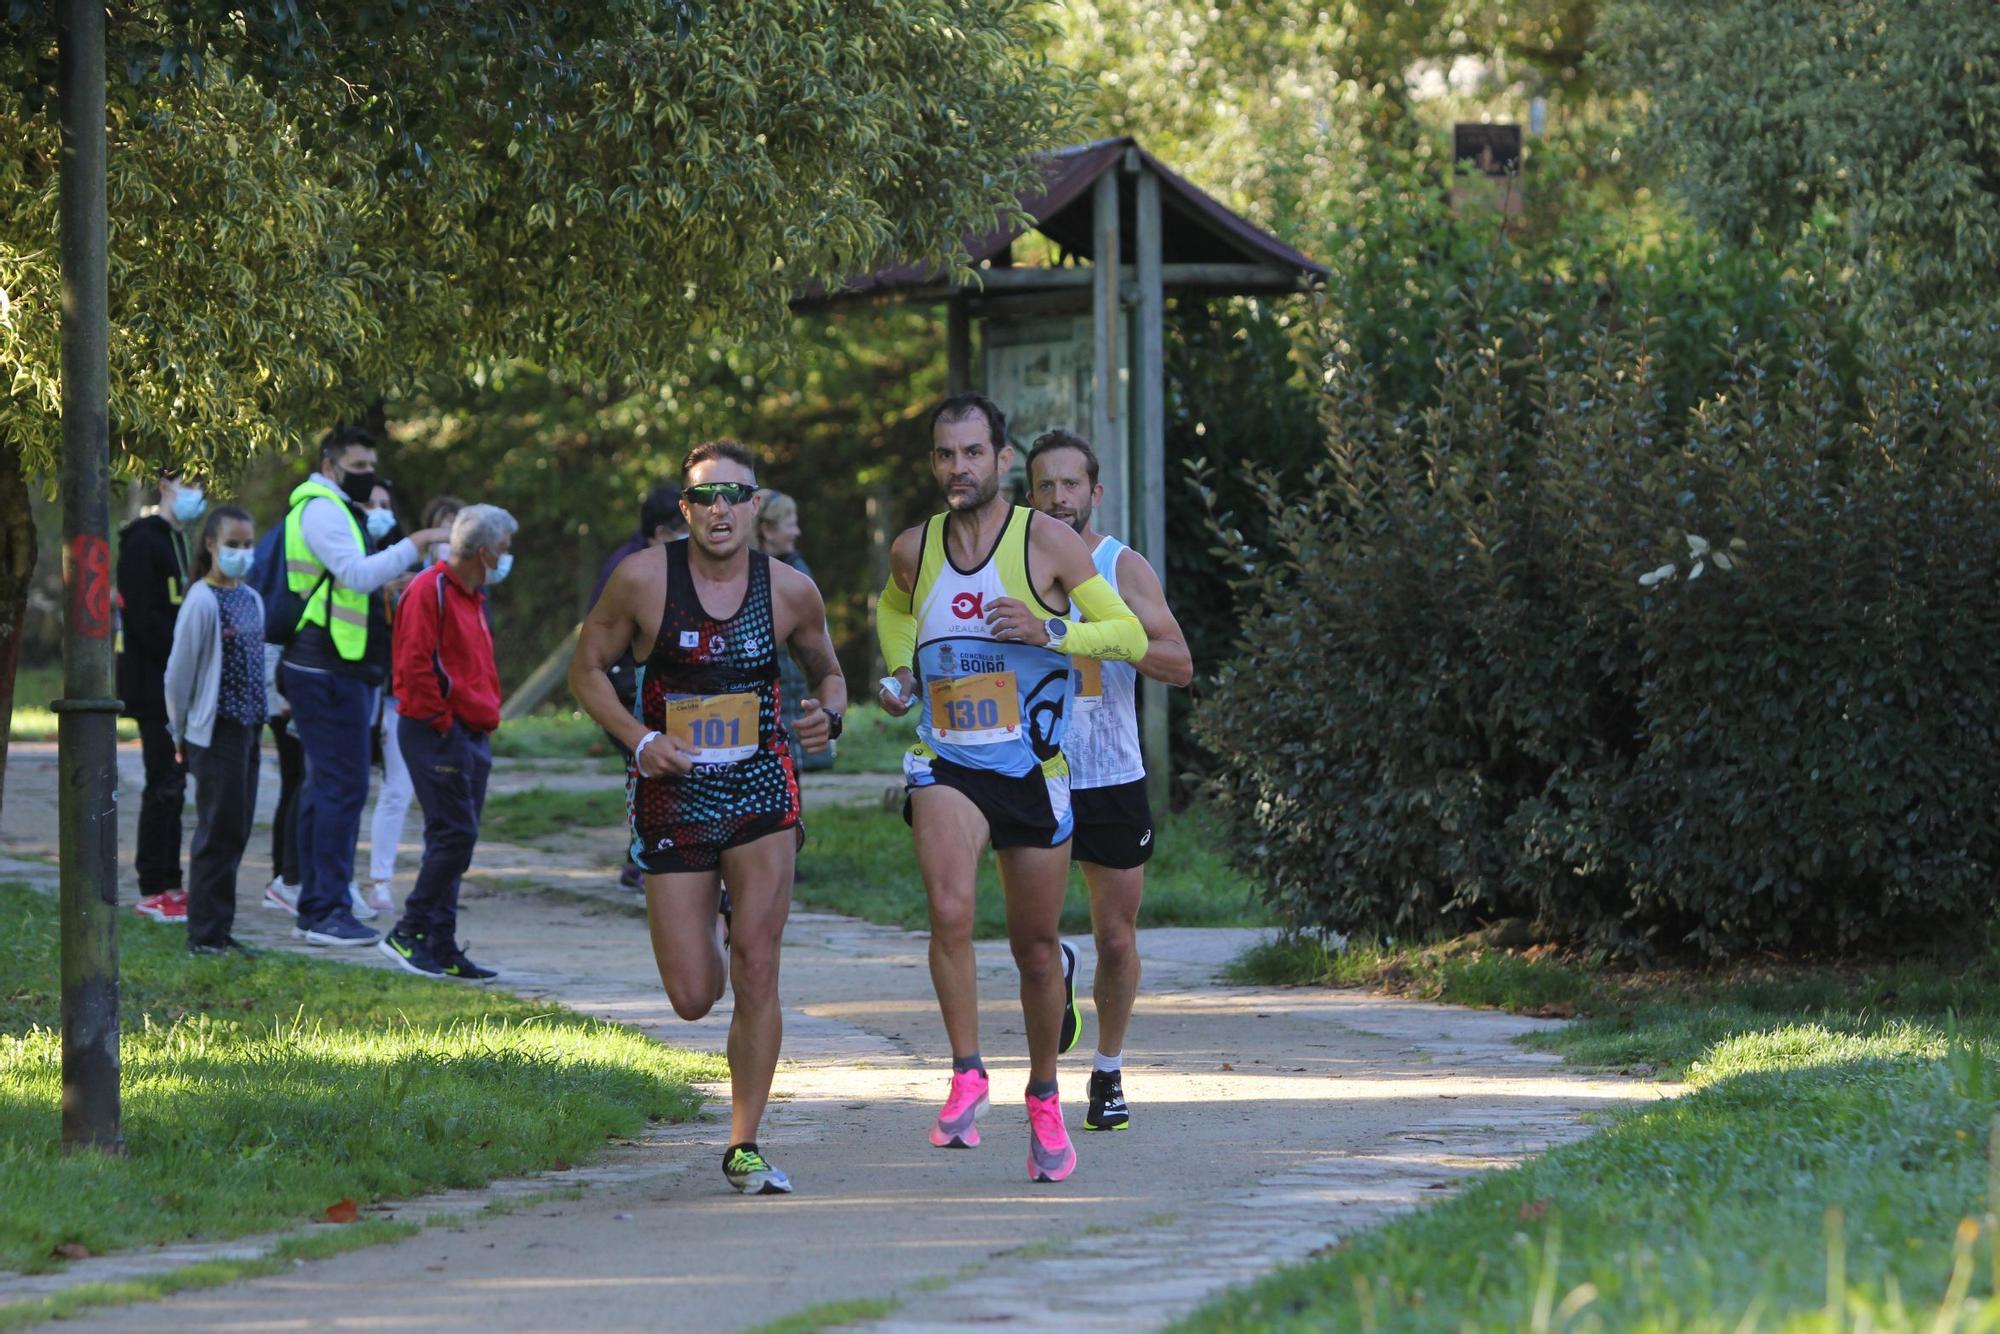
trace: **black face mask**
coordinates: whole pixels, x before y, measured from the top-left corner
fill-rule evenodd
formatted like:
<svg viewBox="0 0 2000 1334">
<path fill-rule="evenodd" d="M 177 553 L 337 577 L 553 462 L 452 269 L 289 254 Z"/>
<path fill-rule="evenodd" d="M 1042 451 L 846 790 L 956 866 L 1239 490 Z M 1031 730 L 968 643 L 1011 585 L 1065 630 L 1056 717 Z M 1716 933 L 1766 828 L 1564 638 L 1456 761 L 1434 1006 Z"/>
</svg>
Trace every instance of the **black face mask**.
<svg viewBox="0 0 2000 1334">
<path fill-rule="evenodd" d="M 366 506 L 370 499 L 376 483 L 375 473 L 371 471 L 348 473 L 343 471 L 338 487 L 354 504 Z"/>
</svg>

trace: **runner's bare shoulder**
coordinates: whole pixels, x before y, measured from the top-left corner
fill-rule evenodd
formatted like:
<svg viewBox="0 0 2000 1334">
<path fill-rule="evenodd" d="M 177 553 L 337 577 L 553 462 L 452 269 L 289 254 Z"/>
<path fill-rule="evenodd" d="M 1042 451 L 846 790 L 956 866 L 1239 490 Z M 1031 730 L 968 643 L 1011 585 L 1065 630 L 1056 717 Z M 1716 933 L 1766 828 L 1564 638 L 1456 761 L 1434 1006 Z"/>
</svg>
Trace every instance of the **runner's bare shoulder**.
<svg viewBox="0 0 2000 1334">
<path fill-rule="evenodd" d="M 629 611 L 664 597 L 667 574 L 667 549 L 665 545 L 646 547 L 625 557 L 613 571 L 602 600 Z"/>
<path fill-rule="evenodd" d="M 783 613 L 776 627 L 778 637 L 781 641 L 789 638 L 792 631 L 801 626 L 815 626 L 822 623 L 825 615 L 822 595 L 815 581 L 808 575 L 775 558 L 769 564 L 773 607 Z"/>
<path fill-rule="evenodd" d="M 926 525 L 920 524 L 906 529 L 895 538 L 891 547 L 891 573 L 900 586 L 906 583 L 913 588 L 922 556 Z"/>
</svg>

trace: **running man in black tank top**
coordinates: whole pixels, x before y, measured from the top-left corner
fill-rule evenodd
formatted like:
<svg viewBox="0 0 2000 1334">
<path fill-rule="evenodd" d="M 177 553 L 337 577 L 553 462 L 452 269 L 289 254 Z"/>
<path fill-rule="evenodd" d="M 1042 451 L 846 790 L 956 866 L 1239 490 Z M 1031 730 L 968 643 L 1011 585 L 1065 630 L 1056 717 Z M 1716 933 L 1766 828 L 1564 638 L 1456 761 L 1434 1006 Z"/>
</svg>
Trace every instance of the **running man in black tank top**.
<svg viewBox="0 0 2000 1334">
<path fill-rule="evenodd" d="M 777 645 L 789 645 L 812 683 L 794 731 L 802 748 L 819 751 L 839 734 L 847 690 L 826 626 L 822 596 L 809 578 L 748 548 L 757 520 L 755 461 L 740 445 L 714 442 L 695 447 L 684 462 L 682 509 L 689 523 L 688 541 L 640 551 L 621 561 L 585 622 L 568 680 L 579 705 L 633 753 L 627 788 L 636 859 L 644 870 L 650 931 L 660 975 L 677 1014 L 690 1021 L 704 1017 L 734 981 L 735 1008 L 729 1038 L 732 1084 L 731 1134 L 723 1172 L 733 1187 L 751 1193 L 789 1193 L 790 1180 L 761 1154 L 756 1141 L 783 1036 L 776 976 L 800 836 L 798 782 L 779 718 Z M 629 649 L 644 660 L 637 717 L 622 706 L 606 670 Z M 732 920 L 726 955 L 717 911 L 723 876 L 731 889 Z"/>
</svg>

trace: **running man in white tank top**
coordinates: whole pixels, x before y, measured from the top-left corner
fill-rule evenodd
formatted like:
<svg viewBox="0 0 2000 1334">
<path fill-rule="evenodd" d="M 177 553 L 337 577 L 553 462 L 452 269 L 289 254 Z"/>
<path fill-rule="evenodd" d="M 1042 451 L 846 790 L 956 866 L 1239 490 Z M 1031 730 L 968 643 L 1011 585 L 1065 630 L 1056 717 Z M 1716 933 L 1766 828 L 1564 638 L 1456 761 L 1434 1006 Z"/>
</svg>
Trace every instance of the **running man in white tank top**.
<svg viewBox="0 0 2000 1334">
<path fill-rule="evenodd" d="M 1060 1182 L 1077 1162 L 1057 1101 L 1057 1057 L 1074 1035 L 1073 952 L 1059 938 L 1059 921 L 1068 880 L 1070 825 L 1067 767 L 1062 750 L 1077 657 L 1130 662 L 1148 651 L 1143 626 L 1098 573 L 1082 540 L 1068 526 L 1007 502 L 998 487 L 1013 458 L 1000 408 L 979 395 L 948 398 L 931 416 L 931 468 L 946 498 L 947 511 L 897 537 L 876 618 L 883 654 L 894 678 L 883 681 L 879 699 L 892 717 L 920 708 L 918 740 L 905 761 L 907 811 L 930 907 L 930 966 L 953 1056 L 952 1088 L 929 1137 L 940 1148 L 973 1148 L 980 1142 L 975 1118 L 988 1104 L 989 1081 L 981 1057 L 972 929 L 976 870 L 985 845 L 996 852 L 1029 1049 L 1029 1177 Z M 1071 604 L 1084 614 L 1079 624 L 1066 619 Z"/>
<path fill-rule="evenodd" d="M 1094 566 L 1133 611 L 1147 631 L 1148 647 L 1139 663 L 1074 660 L 1077 671 L 1071 712 L 1063 747 L 1069 765 L 1073 836 L 1070 855 L 1081 865 L 1090 894 L 1097 964 L 1093 987 L 1099 1038 L 1084 1125 L 1091 1130 L 1122 1130 L 1130 1124 L 1122 1086 L 1122 1048 L 1142 972 L 1135 938 L 1146 864 L 1153 852 L 1154 834 L 1139 738 L 1135 692 L 1140 674 L 1184 688 L 1193 676 L 1192 660 L 1182 632 L 1167 605 L 1158 576 L 1144 557 L 1117 539 L 1096 532 L 1091 520 L 1102 497 L 1098 461 L 1088 442 L 1066 431 L 1052 431 L 1036 439 L 1028 458 L 1031 503 L 1039 511 L 1069 524 L 1091 548 Z"/>
</svg>

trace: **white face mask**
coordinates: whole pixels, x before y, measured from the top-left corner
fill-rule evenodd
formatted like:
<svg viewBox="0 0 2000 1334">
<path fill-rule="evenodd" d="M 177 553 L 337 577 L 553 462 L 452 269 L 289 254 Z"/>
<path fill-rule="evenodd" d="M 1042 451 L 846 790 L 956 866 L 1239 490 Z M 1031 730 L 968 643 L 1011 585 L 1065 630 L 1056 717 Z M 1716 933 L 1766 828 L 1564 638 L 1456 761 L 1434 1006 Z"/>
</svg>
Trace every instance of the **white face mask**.
<svg viewBox="0 0 2000 1334">
<path fill-rule="evenodd" d="M 369 536 L 378 542 L 396 526 L 396 520 L 393 511 L 388 509 L 371 509 L 366 512 L 366 526 Z"/>
</svg>

